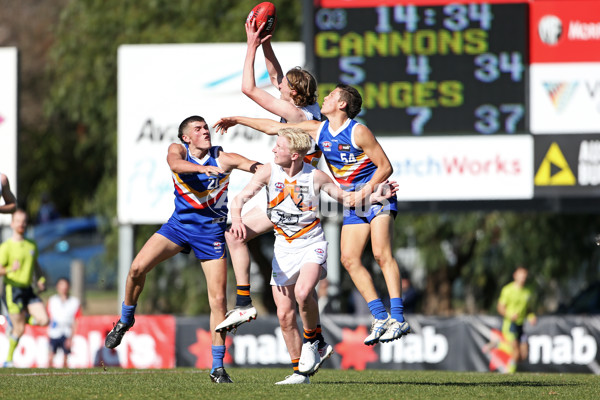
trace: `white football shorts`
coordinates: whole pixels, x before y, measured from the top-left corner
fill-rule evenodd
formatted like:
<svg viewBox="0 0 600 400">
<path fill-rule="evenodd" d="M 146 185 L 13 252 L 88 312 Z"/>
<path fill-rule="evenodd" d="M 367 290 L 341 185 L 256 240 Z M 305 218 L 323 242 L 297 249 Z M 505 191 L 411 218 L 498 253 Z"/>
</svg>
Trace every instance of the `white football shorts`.
<svg viewBox="0 0 600 400">
<path fill-rule="evenodd" d="M 275 245 L 274 257 L 272 263 L 272 276 L 270 284 L 273 286 L 287 286 L 295 284 L 298 278 L 302 266 L 308 263 L 315 263 L 321 265 L 321 275 L 319 280 L 324 279 L 327 275 L 327 241 L 319 241 L 302 248 L 290 249 L 283 249 Z"/>
</svg>

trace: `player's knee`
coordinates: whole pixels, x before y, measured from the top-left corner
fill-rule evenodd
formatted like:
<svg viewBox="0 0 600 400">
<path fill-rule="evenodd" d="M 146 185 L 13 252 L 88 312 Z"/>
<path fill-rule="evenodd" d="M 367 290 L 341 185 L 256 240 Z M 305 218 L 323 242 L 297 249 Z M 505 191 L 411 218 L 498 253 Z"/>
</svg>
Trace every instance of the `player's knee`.
<svg viewBox="0 0 600 400">
<path fill-rule="evenodd" d="M 226 297 L 224 293 L 219 293 L 217 294 L 212 294 L 210 300 L 209 299 L 210 306 L 213 311 L 221 311 L 225 310 L 226 312 Z"/>
<path fill-rule="evenodd" d="M 145 269 L 143 265 L 139 262 L 136 260 L 134 260 L 130 268 L 129 272 L 129 276 L 133 279 L 138 279 L 144 276 L 145 274 Z"/>
<path fill-rule="evenodd" d="M 295 297 L 299 307 L 303 308 L 308 304 L 309 300 L 312 300 L 312 291 L 307 288 L 300 288 L 296 287 L 295 290 Z"/>
<path fill-rule="evenodd" d="M 295 318 L 295 314 L 294 310 L 286 308 L 278 308 L 277 311 L 277 316 L 279 320 L 282 329 L 285 330 L 289 328 L 293 325 L 293 321 Z"/>
<path fill-rule="evenodd" d="M 355 256 L 342 253 L 340 259 L 341 262 L 345 269 L 348 270 L 354 269 L 356 266 L 360 265 L 360 258 L 356 257 Z"/>
<path fill-rule="evenodd" d="M 389 252 L 377 250 L 378 251 L 373 251 L 373 255 L 376 262 L 379 266 L 384 268 L 390 265 L 392 260 L 392 256 Z"/>
</svg>

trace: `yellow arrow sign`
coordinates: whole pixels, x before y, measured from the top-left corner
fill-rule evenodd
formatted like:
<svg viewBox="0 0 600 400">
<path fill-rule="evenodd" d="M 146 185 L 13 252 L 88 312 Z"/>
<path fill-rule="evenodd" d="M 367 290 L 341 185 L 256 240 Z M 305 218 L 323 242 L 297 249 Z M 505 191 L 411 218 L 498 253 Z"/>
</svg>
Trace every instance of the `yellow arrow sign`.
<svg viewBox="0 0 600 400">
<path fill-rule="evenodd" d="M 536 186 L 574 186 L 576 183 L 576 179 L 569 166 L 560 148 L 556 142 L 553 142 L 546 154 L 534 178 L 534 182 Z M 552 166 L 554 166 L 560 171 L 553 173 L 552 171 Z"/>
</svg>

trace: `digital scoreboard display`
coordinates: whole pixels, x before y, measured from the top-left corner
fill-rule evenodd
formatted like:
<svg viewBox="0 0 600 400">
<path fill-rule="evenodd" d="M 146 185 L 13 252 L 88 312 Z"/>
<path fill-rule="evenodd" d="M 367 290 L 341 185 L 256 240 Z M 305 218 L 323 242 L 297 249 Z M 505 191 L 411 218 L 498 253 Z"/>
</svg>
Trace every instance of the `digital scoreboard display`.
<svg viewBox="0 0 600 400">
<path fill-rule="evenodd" d="M 315 67 L 321 100 L 340 82 L 357 87 L 363 98 L 363 110 L 357 118 L 377 134 L 410 135 L 479 134 L 485 135 L 527 133 L 525 100 L 527 72 L 528 18 L 527 3 L 496 4 L 474 3 L 430 6 L 398 5 L 361 8 L 315 8 L 314 21 L 314 43 Z"/>
</svg>

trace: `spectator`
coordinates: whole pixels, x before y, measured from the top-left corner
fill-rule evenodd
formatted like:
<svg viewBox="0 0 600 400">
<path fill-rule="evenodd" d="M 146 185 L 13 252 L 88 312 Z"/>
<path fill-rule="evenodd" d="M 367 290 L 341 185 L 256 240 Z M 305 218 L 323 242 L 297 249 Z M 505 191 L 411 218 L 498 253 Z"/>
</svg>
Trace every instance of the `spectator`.
<svg viewBox="0 0 600 400">
<path fill-rule="evenodd" d="M 49 351 L 49 366 L 53 367 L 53 361 L 58 349 L 61 349 L 63 354 L 63 366 L 67 368 L 67 363 L 68 357 L 71 351 L 72 339 L 77 329 L 78 319 L 81 315 L 80 301 L 76 297 L 70 296 L 70 281 L 63 277 L 58 279 L 56 286 L 57 293 L 49 298 L 47 307 L 50 321 L 48 332 L 50 348 Z"/>
</svg>

